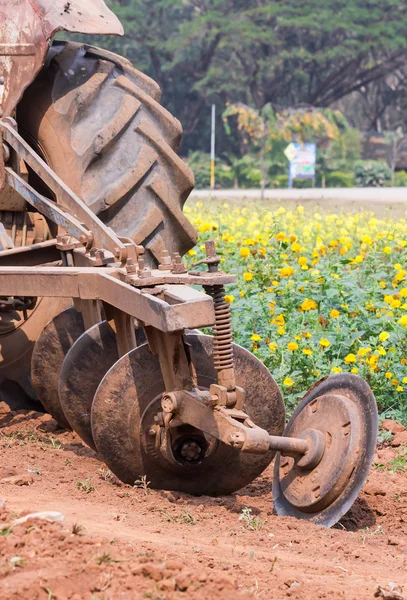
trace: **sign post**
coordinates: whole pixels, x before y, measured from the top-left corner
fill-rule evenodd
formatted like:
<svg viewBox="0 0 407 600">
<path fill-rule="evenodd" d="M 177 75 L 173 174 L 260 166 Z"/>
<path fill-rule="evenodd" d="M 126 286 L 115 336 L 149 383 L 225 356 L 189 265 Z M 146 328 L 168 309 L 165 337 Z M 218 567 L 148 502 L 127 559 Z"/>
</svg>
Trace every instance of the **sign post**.
<svg viewBox="0 0 407 600">
<path fill-rule="evenodd" d="M 284 152 L 289 161 L 288 187 L 292 188 L 294 178 L 295 179 L 315 179 L 316 149 L 316 144 L 308 143 L 304 144 L 294 143 L 290 143 L 287 147 Z"/>
<path fill-rule="evenodd" d="M 215 132 L 216 112 L 216 108 L 215 104 L 212 104 L 211 127 L 211 153 L 210 176 L 210 189 L 214 190 L 215 186 Z"/>
</svg>

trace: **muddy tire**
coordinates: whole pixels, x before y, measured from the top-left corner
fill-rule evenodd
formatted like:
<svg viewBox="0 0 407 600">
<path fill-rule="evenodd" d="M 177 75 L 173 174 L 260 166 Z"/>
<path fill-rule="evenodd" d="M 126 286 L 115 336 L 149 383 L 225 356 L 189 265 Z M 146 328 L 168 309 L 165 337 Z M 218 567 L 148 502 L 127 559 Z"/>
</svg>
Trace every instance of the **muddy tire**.
<svg viewBox="0 0 407 600">
<path fill-rule="evenodd" d="M 19 128 L 31 144 L 35 146 L 58 175 L 109 226 L 120 236 L 130 238 L 146 248 L 146 262 L 157 263 L 163 250 L 183 254 L 196 243 L 196 232 L 182 212 L 183 205 L 194 185 L 193 173 L 176 153 L 182 132 L 180 123 L 159 104 L 160 88 L 150 78 L 134 69 L 128 61 L 109 52 L 75 43 L 55 42 L 50 50 L 45 67 L 25 94 L 18 111 Z"/>
</svg>

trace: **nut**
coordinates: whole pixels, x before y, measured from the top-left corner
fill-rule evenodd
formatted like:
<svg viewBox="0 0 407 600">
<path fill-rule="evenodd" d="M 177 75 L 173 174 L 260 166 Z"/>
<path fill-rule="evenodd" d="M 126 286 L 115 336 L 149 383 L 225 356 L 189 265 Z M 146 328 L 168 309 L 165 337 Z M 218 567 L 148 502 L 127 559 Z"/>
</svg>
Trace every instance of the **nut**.
<svg viewBox="0 0 407 600">
<path fill-rule="evenodd" d="M 177 399 L 175 395 L 171 393 L 170 393 L 163 395 L 161 402 L 161 406 L 164 412 L 167 413 L 172 413 L 176 411 L 177 407 Z"/>
</svg>

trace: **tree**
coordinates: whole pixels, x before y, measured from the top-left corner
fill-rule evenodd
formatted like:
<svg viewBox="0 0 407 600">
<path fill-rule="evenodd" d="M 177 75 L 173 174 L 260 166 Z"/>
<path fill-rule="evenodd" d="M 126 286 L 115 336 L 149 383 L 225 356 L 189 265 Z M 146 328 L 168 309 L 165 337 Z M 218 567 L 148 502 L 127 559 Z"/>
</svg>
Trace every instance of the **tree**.
<svg viewBox="0 0 407 600">
<path fill-rule="evenodd" d="M 129 0 L 107 0 L 109 4 L 122 20 L 126 33 L 123 39 L 106 38 L 102 41 L 112 49 L 128 57 L 133 63 L 156 79 L 162 87 L 164 104 L 181 119 L 186 133 L 185 149 L 209 146 L 209 104 L 214 101 L 223 107 L 226 102 L 250 104 L 258 110 L 269 104 L 277 111 L 287 107 L 315 106 L 326 107 L 355 91 L 362 90 L 402 68 L 406 59 L 407 5 L 396 0 L 309 0 L 305 3 L 297 0 Z"/>
</svg>

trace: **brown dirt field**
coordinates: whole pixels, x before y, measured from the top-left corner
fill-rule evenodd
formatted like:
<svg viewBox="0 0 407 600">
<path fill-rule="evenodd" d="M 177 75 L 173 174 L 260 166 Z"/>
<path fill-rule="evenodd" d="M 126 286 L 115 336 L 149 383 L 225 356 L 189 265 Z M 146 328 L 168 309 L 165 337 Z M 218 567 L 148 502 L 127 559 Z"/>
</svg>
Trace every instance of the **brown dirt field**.
<svg viewBox="0 0 407 600">
<path fill-rule="evenodd" d="M 5 600 L 105 600 L 149 598 L 154 600 L 167 599 L 298 598 L 302 599 L 339 598 L 349 600 L 372 599 L 378 588 L 394 583 L 398 594 L 383 591 L 380 597 L 407 599 L 407 473 L 403 472 L 405 448 L 382 448 L 377 451 L 376 464 L 356 504 L 335 528 L 328 530 L 295 519 L 277 517 L 273 512 L 271 488 L 272 468 L 237 494 L 221 498 L 198 497 L 125 486 L 115 479 L 93 451 L 84 446 L 75 434 L 57 430 L 49 416 L 19 411 L 0 417 L 0 599 Z M 60 511 L 65 517 L 63 524 L 34 519 L 12 527 L 15 517 L 38 511 Z M 252 524 L 239 519 L 244 507 L 251 508 Z"/>
</svg>

